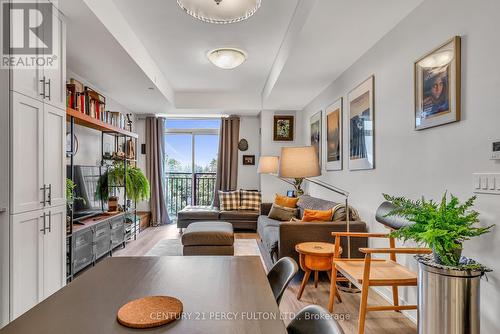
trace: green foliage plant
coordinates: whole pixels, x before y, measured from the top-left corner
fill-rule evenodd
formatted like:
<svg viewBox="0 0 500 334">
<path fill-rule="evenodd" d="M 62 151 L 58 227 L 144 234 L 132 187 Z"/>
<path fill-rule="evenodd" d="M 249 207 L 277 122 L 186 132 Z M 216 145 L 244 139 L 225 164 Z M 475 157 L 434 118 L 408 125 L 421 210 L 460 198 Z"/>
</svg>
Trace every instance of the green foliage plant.
<svg viewBox="0 0 500 334">
<path fill-rule="evenodd" d="M 479 236 L 489 232 L 493 226 L 482 227 L 478 227 L 479 219 L 479 212 L 472 210 L 476 197 L 469 198 L 465 203 L 461 203 L 457 197 L 451 195 L 449 200 L 446 192 L 439 203 L 432 200 L 423 199 L 414 201 L 403 197 L 396 197 L 385 194 L 383 195 L 386 200 L 393 204 L 395 208 L 385 216 L 397 216 L 405 218 L 414 224 L 402 228 L 391 233 L 391 236 L 401 239 L 404 241 L 411 240 L 415 241 L 418 245 L 425 245 L 433 249 L 437 263 L 452 267 L 460 267 L 460 256 L 462 248 L 462 243 L 470 238 Z"/>
<path fill-rule="evenodd" d="M 101 177 L 97 188 L 98 192 L 97 196 L 107 201 L 109 197 L 109 191 L 108 186 L 126 186 L 127 197 L 137 202 L 139 201 L 148 200 L 150 197 L 150 186 L 149 182 L 141 169 L 127 164 L 126 170 L 123 162 L 118 161 L 113 164 Z"/>
</svg>

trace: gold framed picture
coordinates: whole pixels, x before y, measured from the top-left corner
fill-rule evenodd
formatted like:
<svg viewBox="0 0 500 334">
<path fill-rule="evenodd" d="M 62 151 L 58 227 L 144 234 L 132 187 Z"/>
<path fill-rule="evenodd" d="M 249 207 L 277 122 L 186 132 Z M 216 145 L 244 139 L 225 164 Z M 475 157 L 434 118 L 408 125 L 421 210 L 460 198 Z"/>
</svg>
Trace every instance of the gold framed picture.
<svg viewBox="0 0 500 334">
<path fill-rule="evenodd" d="M 461 116 L 461 38 L 456 36 L 419 59 L 414 63 L 415 107 L 415 129 L 420 130 L 459 121 Z"/>
<path fill-rule="evenodd" d="M 294 141 L 294 116 L 288 115 L 276 115 L 274 116 L 273 139 L 275 141 Z"/>
</svg>

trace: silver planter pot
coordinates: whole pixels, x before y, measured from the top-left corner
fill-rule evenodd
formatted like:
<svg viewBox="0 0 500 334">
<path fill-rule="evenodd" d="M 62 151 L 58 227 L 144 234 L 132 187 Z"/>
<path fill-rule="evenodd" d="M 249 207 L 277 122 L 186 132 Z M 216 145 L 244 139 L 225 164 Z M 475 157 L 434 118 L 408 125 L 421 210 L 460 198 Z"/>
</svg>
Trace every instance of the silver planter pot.
<svg viewBox="0 0 500 334">
<path fill-rule="evenodd" d="M 465 271 L 452 269 L 420 259 L 418 259 L 419 265 L 418 294 L 418 334 L 480 334 L 480 281 L 482 274 L 480 271 Z"/>
</svg>

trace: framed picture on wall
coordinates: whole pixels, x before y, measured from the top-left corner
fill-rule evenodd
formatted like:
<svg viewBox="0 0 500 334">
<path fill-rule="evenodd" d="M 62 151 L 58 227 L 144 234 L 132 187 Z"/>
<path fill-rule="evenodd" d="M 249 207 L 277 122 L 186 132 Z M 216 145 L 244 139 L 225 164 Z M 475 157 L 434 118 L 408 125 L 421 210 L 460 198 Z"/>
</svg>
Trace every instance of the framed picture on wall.
<svg viewBox="0 0 500 334">
<path fill-rule="evenodd" d="M 323 131 L 325 139 L 323 141 L 325 144 L 323 151 L 324 158 L 323 159 L 326 170 L 331 171 L 342 170 L 342 112 L 343 102 L 342 98 L 340 98 L 325 109 L 323 122 L 324 126 L 324 131 Z"/>
<path fill-rule="evenodd" d="M 318 156 L 318 160 L 321 167 L 322 147 L 322 111 L 320 111 L 310 117 L 310 142 L 311 146 L 315 147 Z"/>
<path fill-rule="evenodd" d="M 243 155 L 243 165 L 255 165 L 255 155 Z"/>
<path fill-rule="evenodd" d="M 274 141 L 294 141 L 294 116 L 286 115 L 274 115 L 273 138 Z"/>
<path fill-rule="evenodd" d="M 349 170 L 365 170 L 374 168 L 374 80 L 374 76 L 372 76 L 348 93 L 349 123 Z"/>
<path fill-rule="evenodd" d="M 415 78 L 415 129 L 420 130 L 445 124 L 459 121 L 461 110 L 461 41 L 460 37 L 456 36 L 442 45 L 427 54 L 415 62 L 414 66 Z"/>
</svg>

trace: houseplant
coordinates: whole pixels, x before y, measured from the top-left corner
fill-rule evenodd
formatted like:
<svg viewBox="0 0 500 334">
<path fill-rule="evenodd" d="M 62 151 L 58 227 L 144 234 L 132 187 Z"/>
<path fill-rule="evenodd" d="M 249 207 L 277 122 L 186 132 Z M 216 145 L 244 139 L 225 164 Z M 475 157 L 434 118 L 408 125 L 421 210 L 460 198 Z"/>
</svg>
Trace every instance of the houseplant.
<svg viewBox="0 0 500 334">
<path fill-rule="evenodd" d="M 407 219 L 411 223 L 391 233 L 391 236 L 405 240 L 411 240 L 419 244 L 433 249 L 433 255 L 416 256 L 419 267 L 418 284 L 418 334 L 433 334 L 480 333 L 480 307 L 479 303 L 480 289 L 480 279 L 489 269 L 471 259 L 461 256 L 463 242 L 489 232 L 493 226 L 479 227 L 479 212 L 472 210 L 476 197 L 472 197 L 462 204 L 457 197 L 451 195 L 449 200 L 446 192 L 440 202 L 422 199 L 414 201 L 403 197 L 396 197 L 384 194 L 384 198 L 394 206 L 393 210 L 385 216 L 398 216 Z"/>
<path fill-rule="evenodd" d="M 142 170 L 136 167 L 127 165 L 126 169 L 122 162 L 116 162 L 99 178 L 98 195 L 103 200 L 107 201 L 109 197 L 109 192 L 108 185 L 113 186 L 126 186 L 126 194 L 128 198 L 135 201 L 135 202 L 149 199 L 150 195 L 150 185 Z"/>
</svg>

